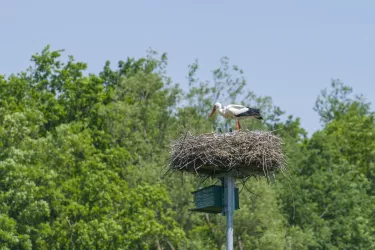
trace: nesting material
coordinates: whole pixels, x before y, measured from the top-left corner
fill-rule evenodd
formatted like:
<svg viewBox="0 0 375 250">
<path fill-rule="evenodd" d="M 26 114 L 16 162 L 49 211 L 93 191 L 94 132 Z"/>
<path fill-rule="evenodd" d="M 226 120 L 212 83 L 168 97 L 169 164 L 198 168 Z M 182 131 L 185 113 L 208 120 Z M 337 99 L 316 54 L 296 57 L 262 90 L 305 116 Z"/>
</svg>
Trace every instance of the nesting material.
<svg viewBox="0 0 375 250">
<path fill-rule="evenodd" d="M 200 175 L 216 177 L 229 174 L 237 178 L 246 178 L 250 176 L 263 176 L 268 177 L 273 176 L 276 170 L 286 171 L 285 166 L 285 157 L 282 151 L 282 140 L 271 132 L 242 130 L 230 133 L 222 134 L 213 133 L 194 136 L 188 132 L 172 143 L 171 149 L 171 161 L 168 170 L 188 172 Z"/>
</svg>

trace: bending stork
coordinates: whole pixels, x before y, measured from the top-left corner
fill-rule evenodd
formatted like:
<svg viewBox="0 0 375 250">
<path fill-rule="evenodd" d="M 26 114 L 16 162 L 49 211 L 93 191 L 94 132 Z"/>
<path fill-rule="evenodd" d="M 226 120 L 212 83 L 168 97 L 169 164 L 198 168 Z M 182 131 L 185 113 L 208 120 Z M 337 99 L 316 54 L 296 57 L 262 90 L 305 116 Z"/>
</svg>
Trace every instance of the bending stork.
<svg viewBox="0 0 375 250">
<path fill-rule="evenodd" d="M 225 118 L 235 119 L 236 121 L 236 129 L 239 130 L 241 129 L 240 122 L 238 121 L 246 119 L 255 118 L 260 120 L 263 119 L 260 113 L 260 111 L 261 110 L 248 107 L 242 105 L 232 104 L 226 106 L 222 106 L 219 102 L 215 103 L 215 104 L 211 113 L 209 116 L 210 117 L 214 114 L 217 109 L 219 113 L 219 114 Z"/>
</svg>

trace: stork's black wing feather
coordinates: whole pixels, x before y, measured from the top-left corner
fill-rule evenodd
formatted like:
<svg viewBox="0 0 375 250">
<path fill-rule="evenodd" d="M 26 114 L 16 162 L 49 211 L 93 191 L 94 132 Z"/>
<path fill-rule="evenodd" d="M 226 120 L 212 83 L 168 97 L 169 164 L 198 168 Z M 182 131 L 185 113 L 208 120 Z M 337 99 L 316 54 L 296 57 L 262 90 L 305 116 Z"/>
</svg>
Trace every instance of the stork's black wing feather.
<svg viewBox="0 0 375 250">
<path fill-rule="evenodd" d="M 258 119 L 263 119 L 260 113 L 260 109 L 256 109 L 248 107 L 247 106 L 248 110 L 245 112 L 241 113 L 235 116 L 238 117 L 247 116 L 251 116 Z"/>
</svg>

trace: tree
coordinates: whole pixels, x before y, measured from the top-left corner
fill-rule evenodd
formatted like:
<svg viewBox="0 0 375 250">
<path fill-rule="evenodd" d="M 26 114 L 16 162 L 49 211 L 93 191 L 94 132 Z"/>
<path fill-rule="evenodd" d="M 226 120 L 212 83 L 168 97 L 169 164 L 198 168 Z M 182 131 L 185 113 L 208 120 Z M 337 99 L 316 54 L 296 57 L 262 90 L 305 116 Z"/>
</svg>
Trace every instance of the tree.
<svg viewBox="0 0 375 250">
<path fill-rule="evenodd" d="M 371 236 L 375 231 L 374 222 L 371 215 L 374 211 L 374 198 L 372 194 L 372 182 L 371 178 L 373 170 L 374 149 L 372 141 L 374 128 L 373 117 L 369 109 L 369 104 L 357 99 L 348 98 L 351 88 L 337 83 L 332 85 L 333 89 L 328 95 L 326 91 L 318 99 L 316 108 L 322 117 L 322 121 L 326 123 L 323 130 L 315 133 L 311 139 L 302 141 L 296 154 L 300 159 L 293 158 L 294 166 L 299 165 L 295 168 L 293 180 L 290 185 L 292 192 L 284 191 L 289 197 L 294 195 L 294 205 L 284 194 L 282 198 L 285 202 L 284 208 L 289 215 L 289 222 L 313 233 L 313 241 L 310 247 L 336 249 L 349 248 L 347 249 L 360 248 L 370 249 L 374 247 L 374 242 Z M 292 210 L 293 204 L 295 208 L 295 216 Z"/>
<path fill-rule="evenodd" d="M 176 246 L 184 241 L 184 234 L 173 218 L 170 199 L 163 183 L 147 184 L 143 182 L 131 185 L 125 175 L 132 166 L 139 153 L 142 157 L 148 155 L 149 151 L 142 153 L 134 150 L 134 145 L 115 143 L 109 148 L 105 146 L 111 136 L 116 139 L 104 125 L 107 121 L 98 114 L 99 110 L 108 110 L 119 122 L 120 118 L 108 108 L 114 103 L 106 102 L 106 94 L 102 79 L 92 75 L 85 77 L 81 76 L 84 64 L 74 63 L 72 56 L 66 65 L 60 61 L 60 51 L 50 52 L 47 47 L 41 54 L 32 57 L 37 65 L 26 73 L 1 79 L 4 108 L 0 125 L 1 150 L 0 157 L 0 167 L 2 174 L 0 182 L 2 192 L 0 205 L 3 235 L 0 240 L 4 246 L 15 249 L 21 247 L 28 249 L 95 248 L 106 249 L 120 248 L 125 249 Z M 145 74 L 138 73 L 126 83 L 133 82 L 135 86 L 145 79 L 151 79 L 159 91 L 164 85 L 154 73 Z M 155 124 L 162 121 L 164 117 L 147 127 L 152 135 L 148 137 L 154 146 L 161 140 Z M 160 110 L 167 109 L 170 99 L 162 99 L 167 90 L 160 90 L 158 102 L 154 106 Z M 140 90 L 128 96 L 137 104 L 143 103 Z M 127 99 L 119 99 L 117 104 L 128 110 L 132 103 Z M 118 87 L 117 93 L 126 93 L 125 85 Z M 139 141 L 138 146 L 142 148 L 148 148 L 147 142 Z M 7 95 L 6 90 L 12 90 L 16 94 L 13 98 Z M 137 125 L 137 119 L 133 123 L 121 125 L 131 127 Z M 152 122 L 156 113 L 151 113 L 149 118 Z M 143 124 L 139 128 L 143 129 L 147 124 Z"/>
<path fill-rule="evenodd" d="M 317 98 L 314 109 L 318 113 L 323 124 L 326 124 L 335 119 L 339 118 L 348 111 L 349 107 L 353 105 L 358 105 L 358 111 L 365 115 L 369 110 L 369 103 L 365 102 L 365 98 L 361 95 L 352 95 L 353 91 L 352 87 L 344 84 L 344 83 L 337 79 L 331 81 L 331 90 L 329 93 L 327 89 L 321 90 L 321 95 Z"/>
</svg>

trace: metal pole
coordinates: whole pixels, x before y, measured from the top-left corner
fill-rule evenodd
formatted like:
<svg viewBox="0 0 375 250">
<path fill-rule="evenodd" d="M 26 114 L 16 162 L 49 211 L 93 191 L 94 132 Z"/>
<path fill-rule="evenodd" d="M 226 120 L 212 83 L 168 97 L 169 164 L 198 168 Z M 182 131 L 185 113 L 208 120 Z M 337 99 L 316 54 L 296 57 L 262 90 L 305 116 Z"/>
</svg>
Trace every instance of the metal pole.
<svg viewBox="0 0 375 250">
<path fill-rule="evenodd" d="M 228 175 L 229 176 L 224 176 L 224 178 L 220 178 L 223 186 L 224 186 L 224 208 L 223 215 L 225 215 L 227 220 L 226 227 L 226 250 L 232 250 L 234 249 L 233 242 L 233 213 L 235 209 L 234 190 L 234 179 L 233 177 Z M 222 131 L 221 127 L 217 127 L 219 136 L 222 132 Z"/>
<path fill-rule="evenodd" d="M 226 233 L 226 249 L 229 250 L 233 250 L 233 213 L 235 208 L 234 199 L 234 178 L 231 176 L 225 176 L 224 179 L 225 188 L 224 191 L 225 211 L 225 214 L 227 218 Z"/>
</svg>

